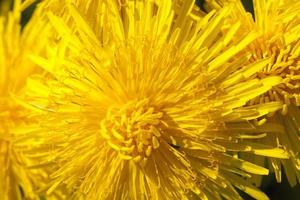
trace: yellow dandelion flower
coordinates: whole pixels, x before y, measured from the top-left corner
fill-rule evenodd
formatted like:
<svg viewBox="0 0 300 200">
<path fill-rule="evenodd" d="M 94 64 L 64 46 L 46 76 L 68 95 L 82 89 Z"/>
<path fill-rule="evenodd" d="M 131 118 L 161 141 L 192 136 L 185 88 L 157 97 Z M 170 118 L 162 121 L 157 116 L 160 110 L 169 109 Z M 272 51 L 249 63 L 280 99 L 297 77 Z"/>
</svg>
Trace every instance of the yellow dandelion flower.
<svg viewBox="0 0 300 200">
<path fill-rule="evenodd" d="M 299 109 L 300 101 L 300 75 L 300 37 L 299 33 L 300 27 L 300 18 L 298 14 L 300 7 L 300 2 L 293 0 L 286 0 L 274 1 L 276 0 L 262 1 L 254 0 L 254 20 L 250 13 L 246 12 L 240 1 L 235 1 L 235 7 L 229 20 L 229 24 L 240 20 L 242 24 L 237 38 L 243 37 L 243 35 L 255 30 L 261 35 L 247 47 L 242 51 L 249 52 L 250 56 L 249 62 L 256 62 L 270 57 L 271 59 L 268 65 L 258 70 L 256 74 L 250 78 L 264 78 L 270 76 L 278 76 L 282 77 L 282 83 L 275 86 L 270 90 L 264 94 L 253 99 L 247 104 L 252 105 L 256 105 L 268 102 L 282 102 L 282 108 L 273 115 L 268 116 L 269 126 L 275 127 L 270 129 L 270 133 L 265 142 L 272 145 L 282 146 L 290 152 L 291 159 L 287 160 L 269 159 L 269 165 L 274 169 L 277 180 L 281 182 L 281 164 L 284 169 L 290 184 L 293 185 L 300 181 L 300 161 L 299 157 L 300 147 L 299 133 L 300 127 Z M 219 6 L 224 5 L 227 1 L 220 1 Z M 209 1 L 211 7 L 216 7 Z M 263 123 L 266 119 L 260 119 Z M 260 159 L 262 163 L 264 159 Z"/>
<path fill-rule="evenodd" d="M 39 179 L 44 176 L 48 175 L 44 173 L 38 173 L 34 170 L 24 167 L 25 163 L 29 165 L 33 164 L 29 158 L 25 157 L 21 149 L 31 145 L 22 143 L 22 148 L 18 147 L 19 136 L 24 134 L 29 129 L 28 126 L 32 121 L 29 117 L 29 111 L 23 108 L 17 97 L 23 93 L 27 78 L 30 75 L 42 71 L 27 57 L 31 54 L 41 55 L 45 47 L 48 31 L 50 26 L 46 24 L 45 20 L 41 20 L 41 10 L 37 9 L 32 18 L 25 27 L 21 27 L 21 14 L 28 6 L 32 5 L 33 1 L 26 1 L 14 0 L 12 10 L 9 9 L 9 1 L 4 1 L 5 5 L 1 4 L 0 27 L 0 167 L 0 196 L 2 200 L 23 199 L 39 199 L 38 195 L 34 191 L 40 187 Z"/>
<path fill-rule="evenodd" d="M 281 108 L 282 104 L 277 102 L 256 106 L 241 107 L 250 100 L 264 93 L 283 81 L 279 76 L 247 80 L 257 68 L 267 65 L 266 60 L 253 63 L 244 70 L 237 69 L 248 60 L 247 54 L 238 61 L 232 61 L 233 57 L 259 36 L 252 32 L 240 41 L 231 41 L 237 30 L 238 22 L 227 35 L 221 36 L 223 21 L 230 12 L 230 7 L 202 16 L 194 13 L 194 0 L 176 2 L 171 0 L 141 1 L 130 1 L 92 0 L 83 2 L 79 1 L 64 1 L 64 5 L 59 11 L 55 5 L 49 5 L 54 11 L 48 13 L 50 22 L 59 34 L 59 44 L 49 48 L 48 57 L 32 56 L 32 60 L 52 75 L 31 77 L 28 82 L 27 95 L 24 99 L 33 110 L 41 109 L 43 113 L 37 113 L 40 128 L 32 132 L 27 142 L 39 138 L 40 143 L 31 151 L 45 156 L 45 161 L 57 166 L 57 170 L 51 174 L 51 179 L 47 193 L 51 194 L 59 185 L 66 185 L 70 193 L 70 198 L 81 199 L 241 199 L 234 186 L 257 199 L 269 199 L 266 195 L 243 179 L 254 174 L 267 175 L 269 170 L 237 158 L 236 152 L 246 152 L 258 155 L 283 158 L 287 158 L 287 154 L 283 148 L 260 144 L 251 140 L 265 136 L 260 130 L 252 127 L 247 121 L 260 117 Z"/>
</svg>

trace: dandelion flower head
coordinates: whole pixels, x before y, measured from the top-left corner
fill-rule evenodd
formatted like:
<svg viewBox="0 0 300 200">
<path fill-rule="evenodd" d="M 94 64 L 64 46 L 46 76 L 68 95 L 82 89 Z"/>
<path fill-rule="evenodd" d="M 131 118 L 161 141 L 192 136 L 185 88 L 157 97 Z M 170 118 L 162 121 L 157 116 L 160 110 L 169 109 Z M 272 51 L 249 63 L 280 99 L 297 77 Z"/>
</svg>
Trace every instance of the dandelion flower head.
<svg viewBox="0 0 300 200">
<path fill-rule="evenodd" d="M 299 114 L 300 96 L 299 92 L 300 84 L 299 80 L 300 68 L 300 42 L 299 38 L 300 22 L 300 18 L 298 14 L 300 7 L 299 1 L 289 0 L 282 0 L 278 1 L 272 0 L 264 0 L 262 1 L 254 0 L 254 16 L 247 12 L 240 1 L 233 1 L 234 8 L 230 18 L 228 24 L 238 21 L 242 24 L 237 39 L 242 37 L 253 29 L 261 35 L 247 47 L 243 50 L 249 53 L 250 58 L 249 62 L 256 62 L 260 60 L 268 59 L 269 64 L 258 70 L 254 77 L 258 78 L 274 76 L 278 76 L 282 77 L 282 83 L 275 86 L 264 94 L 249 101 L 248 105 L 258 105 L 267 102 L 282 102 L 282 107 L 274 114 L 270 115 L 266 118 L 259 119 L 259 124 L 263 124 L 267 119 L 273 127 L 270 131 L 268 139 L 264 142 L 285 147 L 289 152 L 292 159 L 286 160 L 281 160 L 273 159 L 269 160 L 270 165 L 274 170 L 278 181 L 281 181 L 281 164 L 284 168 L 288 179 L 291 185 L 295 185 L 300 179 L 300 161 L 298 155 L 300 151 L 299 140 L 300 121 Z M 214 1 L 208 1 L 208 5 L 215 8 L 220 8 L 231 1 L 219 1 L 219 4 Z"/>
<path fill-rule="evenodd" d="M 36 56 L 31 58 L 52 76 L 32 76 L 27 92 L 26 100 L 31 107 L 40 108 L 44 112 L 38 114 L 40 130 L 32 132 L 31 138 L 40 138 L 44 143 L 35 148 L 58 168 L 52 173 L 47 194 L 53 193 L 59 185 L 66 185 L 73 198 L 83 199 L 214 199 L 222 197 L 228 199 L 241 199 L 234 186 L 259 199 L 268 199 L 266 195 L 240 177 L 252 174 L 267 175 L 269 170 L 237 158 L 231 153 L 241 151 L 264 156 L 287 158 L 286 152 L 280 148 L 252 143 L 247 140 L 262 137 L 258 132 L 244 131 L 243 126 L 249 120 L 257 118 L 279 109 L 280 103 L 274 102 L 260 106 L 254 105 L 243 107 L 250 100 L 264 93 L 282 81 L 281 77 L 270 77 L 248 80 L 258 67 L 265 66 L 265 61 L 252 62 L 245 71 L 238 70 L 241 63 L 246 63 L 247 54 L 239 62 L 231 59 L 256 38 L 257 34 L 251 33 L 241 40 L 232 42 L 231 37 L 238 31 L 235 27 L 226 35 L 221 35 L 221 28 L 225 17 L 230 11 L 230 7 L 202 16 L 196 12 L 194 1 L 130 1 L 91 0 L 84 3 L 80 1 L 64 1 L 64 6 L 59 13 L 53 11 L 48 13 L 49 21 L 57 31 L 59 44 L 51 49 L 48 57 Z M 225 122 L 231 125 L 225 127 Z"/>
<path fill-rule="evenodd" d="M 24 127 L 31 123 L 27 110 L 21 105 L 21 101 L 18 100 L 17 96 L 22 94 L 27 81 L 27 77 L 32 74 L 42 71 L 27 57 L 31 54 L 41 55 L 45 45 L 46 41 L 47 26 L 41 18 L 39 11 L 34 14 L 31 20 L 25 27 L 21 27 L 21 17 L 22 13 L 28 6 L 32 5 L 32 1 L 24 1 L 14 0 L 12 10 L 9 9 L 9 1 L 5 1 L 1 4 L 0 23 L 0 167 L 0 193 L 1 199 L 5 200 L 26 198 L 29 199 L 35 199 L 39 197 L 35 192 L 36 187 L 35 184 L 39 178 L 33 177 L 33 173 L 29 169 L 24 167 L 24 163 L 31 163 L 23 154 L 17 146 L 18 136 L 27 131 Z M 38 43 L 35 41 L 39 39 Z"/>
</svg>

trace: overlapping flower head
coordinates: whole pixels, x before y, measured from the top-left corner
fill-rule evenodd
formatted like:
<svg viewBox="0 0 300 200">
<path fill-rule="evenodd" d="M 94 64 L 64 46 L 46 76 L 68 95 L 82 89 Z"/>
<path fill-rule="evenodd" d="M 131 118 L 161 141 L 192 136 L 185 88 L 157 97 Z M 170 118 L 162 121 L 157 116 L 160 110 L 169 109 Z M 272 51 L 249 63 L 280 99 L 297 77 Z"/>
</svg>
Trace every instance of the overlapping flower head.
<svg viewBox="0 0 300 200">
<path fill-rule="evenodd" d="M 265 143 L 281 146 L 288 150 L 291 158 L 288 160 L 269 159 L 269 166 L 274 169 L 277 180 L 281 182 L 281 166 L 283 166 L 284 170 L 291 185 L 295 185 L 300 179 L 299 150 L 300 152 L 299 139 L 300 122 L 299 113 L 300 98 L 299 89 L 300 85 L 299 78 L 300 63 L 299 59 L 300 53 L 300 42 L 299 37 L 300 23 L 300 18 L 298 14 L 300 6 L 299 1 L 289 0 L 274 1 L 272 0 L 265 0 L 261 1 L 254 1 L 254 20 L 250 13 L 246 12 L 240 1 L 235 1 L 231 18 L 228 18 L 229 24 L 239 20 L 242 25 L 239 31 L 239 35 L 236 39 L 242 38 L 247 33 L 254 30 L 261 35 L 247 47 L 243 50 L 249 53 L 250 57 L 249 63 L 261 60 L 268 60 L 268 65 L 257 70 L 257 73 L 250 78 L 260 78 L 272 76 L 277 76 L 282 77 L 282 83 L 274 87 L 264 94 L 251 100 L 248 105 L 258 105 L 267 102 L 282 102 L 282 107 L 280 110 L 266 118 L 259 119 L 258 124 L 262 124 L 266 121 L 271 122 L 267 125 L 271 127 Z M 222 6 L 230 1 L 220 1 L 219 6 Z M 213 3 L 211 1 L 209 5 L 218 5 Z M 260 159 L 261 164 L 264 159 Z"/>
<path fill-rule="evenodd" d="M 243 179 L 254 174 L 267 175 L 269 170 L 238 158 L 236 154 L 240 152 L 287 159 L 287 153 L 283 148 L 271 145 L 262 144 L 254 139 L 265 137 L 263 127 L 256 128 L 246 121 L 261 117 L 282 107 L 282 102 L 272 102 L 261 105 L 245 105 L 252 99 L 265 93 L 282 82 L 282 77 L 263 77 L 248 79 L 256 74 L 256 69 L 265 67 L 268 63 L 265 59 L 247 64 L 249 56 L 240 52 L 260 36 L 254 32 L 249 33 L 239 40 L 231 40 L 238 32 L 238 24 L 233 25 L 225 35 L 222 30 L 223 22 L 231 11 L 230 5 L 217 12 L 213 11 L 204 16 L 197 13 L 192 0 L 184 1 L 159 0 L 153 1 L 114 1 L 108 0 L 72 1 L 47 1 L 49 21 L 58 33 L 57 43 L 48 46 L 47 56 L 32 55 L 31 59 L 47 72 L 47 76 L 34 76 L 28 82 L 27 95 L 25 99 L 36 114 L 40 128 L 32 131 L 23 141 L 35 144 L 31 152 L 25 152 L 26 155 L 38 154 L 44 157 L 44 166 L 52 164 L 56 168 L 51 175 L 47 193 L 50 194 L 60 186 L 66 186 L 70 192 L 70 198 L 81 199 L 241 199 L 234 187 L 244 191 L 257 199 L 269 199 L 264 194 Z M 240 60 L 233 59 L 238 53 Z M 241 64 L 248 66 L 240 69 Z"/>
<path fill-rule="evenodd" d="M 42 55 L 46 47 L 48 36 L 50 33 L 49 28 L 40 8 L 37 8 L 30 21 L 25 27 L 21 28 L 21 16 L 23 11 L 33 3 L 33 1 L 25 1 L 15 0 L 12 4 L 11 10 L 9 1 L 5 1 L 1 4 L 0 23 L 0 167 L 0 196 L 2 200 L 21 199 L 39 199 L 37 190 L 44 184 L 40 181 L 47 177 L 47 172 L 33 169 L 29 167 L 34 164 L 32 160 L 24 155 L 22 152 L 28 150 L 31 144 L 26 142 L 26 144 L 19 140 L 28 131 L 30 124 L 37 123 L 30 115 L 30 111 L 23 107 L 23 103 L 19 100 L 17 96 L 22 95 L 29 75 L 38 73 L 42 73 L 41 69 L 29 59 L 29 54 Z"/>
</svg>

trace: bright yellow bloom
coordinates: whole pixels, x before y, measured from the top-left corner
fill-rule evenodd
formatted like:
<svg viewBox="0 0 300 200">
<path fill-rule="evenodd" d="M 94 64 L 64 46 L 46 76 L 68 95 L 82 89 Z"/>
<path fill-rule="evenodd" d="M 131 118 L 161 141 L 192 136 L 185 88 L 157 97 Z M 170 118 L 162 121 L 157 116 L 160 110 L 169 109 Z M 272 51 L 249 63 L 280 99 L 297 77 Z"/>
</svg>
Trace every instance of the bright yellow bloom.
<svg viewBox="0 0 300 200">
<path fill-rule="evenodd" d="M 19 136 L 23 136 L 28 130 L 28 125 L 33 122 L 29 115 L 29 111 L 25 109 L 21 106 L 17 96 L 23 93 L 27 77 L 32 74 L 42 72 L 29 58 L 29 54 L 42 55 L 46 44 L 49 27 L 42 18 L 41 10 L 37 9 L 29 23 L 25 27 L 21 27 L 21 14 L 27 7 L 31 5 L 33 1 L 25 1 L 15 0 L 11 11 L 8 9 L 0 9 L 8 12 L 1 12 L 0 19 L 0 167 L 0 198 L 4 200 L 29 199 L 39 199 L 38 194 L 34 193 L 41 185 L 40 180 L 47 176 L 47 174 L 25 167 L 25 163 L 28 165 L 34 165 L 30 158 L 25 157 L 21 149 L 28 148 L 31 144 L 21 144 L 22 148 L 19 148 Z"/>
<path fill-rule="evenodd" d="M 255 119 L 281 108 L 282 104 L 277 102 L 256 106 L 242 107 L 250 100 L 264 93 L 283 81 L 279 76 L 247 80 L 255 73 L 257 68 L 263 67 L 267 64 L 265 60 L 248 65 L 246 69 L 238 70 L 248 59 L 246 54 L 237 62 L 231 59 L 259 36 L 252 32 L 239 41 L 231 41 L 236 32 L 238 24 L 233 25 L 227 35 L 221 36 L 224 18 L 230 13 L 230 6 L 218 12 L 212 12 L 202 18 L 192 12 L 195 0 L 182 1 L 180 8 L 176 1 L 167 0 L 145 1 L 133 1 L 91 0 L 82 2 L 76 0 L 76 5 L 67 0 L 63 9 L 52 6 L 53 12 L 48 14 L 51 23 L 59 33 L 58 44 L 49 49 L 48 57 L 32 56 L 32 59 L 51 75 L 45 76 L 35 76 L 29 80 L 26 100 L 34 110 L 41 109 L 44 113 L 37 113 L 41 128 L 34 131 L 28 139 L 35 141 L 38 137 L 40 142 L 32 152 L 42 155 L 58 168 L 52 175 L 48 194 L 52 193 L 58 186 L 65 185 L 71 192 L 71 198 L 82 199 L 218 199 L 222 197 L 229 199 L 241 199 L 234 186 L 259 199 L 268 199 L 263 193 L 242 178 L 252 174 L 265 175 L 269 173 L 267 169 L 236 158 L 236 152 L 246 152 L 263 156 L 287 158 L 287 154 L 283 149 L 257 143 L 250 140 L 265 137 L 261 130 L 253 128 L 246 120 Z"/>
<path fill-rule="evenodd" d="M 300 111 L 298 106 L 300 105 L 300 25 L 300 19 L 299 15 L 300 3 L 294 0 L 254 0 L 254 15 L 255 21 L 250 14 L 246 12 L 241 2 L 236 0 L 231 16 L 228 20 L 228 25 L 240 21 L 242 25 L 236 38 L 238 40 L 254 30 L 261 35 L 242 51 L 249 53 L 250 59 L 250 63 L 266 59 L 270 59 L 269 64 L 265 67 L 258 69 L 257 73 L 250 78 L 264 78 L 270 76 L 278 76 L 282 77 L 282 83 L 275 86 L 264 94 L 253 99 L 247 104 L 251 105 L 258 105 L 267 102 L 282 102 L 282 108 L 273 115 L 268 116 L 269 126 L 275 127 L 270 130 L 269 137 L 264 141 L 268 144 L 282 146 L 289 151 L 291 158 L 290 160 L 269 159 L 269 164 L 275 171 L 277 180 L 281 182 L 281 164 L 284 168 L 288 179 L 291 185 L 294 185 L 300 181 L 300 160 L 299 156 L 300 148 L 299 132 L 300 128 Z M 220 1 L 220 5 L 224 4 L 229 1 Z M 261 119 L 260 124 L 267 119 Z M 211 0 L 209 5 L 214 5 Z"/>
</svg>

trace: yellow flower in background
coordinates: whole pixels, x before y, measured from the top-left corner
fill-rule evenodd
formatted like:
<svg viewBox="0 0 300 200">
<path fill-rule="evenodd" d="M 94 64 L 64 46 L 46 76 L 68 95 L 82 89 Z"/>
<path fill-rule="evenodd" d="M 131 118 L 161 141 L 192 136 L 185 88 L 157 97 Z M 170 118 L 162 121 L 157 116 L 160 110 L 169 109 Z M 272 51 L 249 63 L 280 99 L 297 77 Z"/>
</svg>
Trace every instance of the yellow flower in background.
<svg viewBox="0 0 300 200">
<path fill-rule="evenodd" d="M 1 5 L 0 24 L 0 167 L 0 199 L 6 200 L 29 199 L 40 199 L 37 191 L 43 184 L 40 180 L 44 179 L 48 176 L 46 172 L 32 169 L 31 166 L 38 164 L 30 158 L 24 156 L 24 151 L 28 150 L 31 145 L 30 143 L 24 144 L 19 137 L 23 137 L 31 124 L 36 123 L 31 117 L 30 111 L 23 107 L 17 96 L 22 96 L 28 78 L 31 74 L 42 73 L 41 69 L 29 59 L 29 54 L 42 55 L 45 50 L 50 27 L 42 13 L 41 9 L 37 8 L 30 21 L 23 27 L 21 25 L 21 13 L 27 8 L 32 5 L 33 1 L 24 1 L 16 0 L 12 2 L 8 1 L 3 1 Z M 12 5 L 12 10 L 9 9 L 10 2 Z"/>
<path fill-rule="evenodd" d="M 57 45 L 49 45 L 47 56 L 32 55 L 31 59 L 49 73 L 47 76 L 34 76 L 29 79 L 24 101 L 28 102 L 27 106 L 43 112 L 35 113 L 41 127 L 26 135 L 26 143 L 38 144 L 25 155 L 37 154 L 44 157 L 46 165 L 56 165 L 56 171 L 51 174 L 47 194 L 50 194 L 60 186 L 66 186 L 70 193 L 70 198 L 79 199 L 221 199 L 241 199 L 235 187 L 258 199 L 268 199 L 268 197 L 244 179 L 254 174 L 267 175 L 269 170 L 236 157 L 239 152 L 283 159 L 289 158 L 283 147 L 261 144 L 259 138 L 265 137 L 264 128 L 255 128 L 246 120 L 253 120 L 282 108 L 282 102 L 273 102 L 260 105 L 244 106 L 252 99 L 265 93 L 282 82 L 282 77 L 278 76 L 248 79 L 256 74 L 257 70 L 266 66 L 270 60 L 262 60 L 252 63 L 241 69 L 250 60 L 247 53 L 241 54 L 242 50 L 259 37 L 257 33 L 250 33 L 237 42 L 232 40 L 238 32 L 239 23 L 234 24 L 226 34 L 222 34 L 223 22 L 231 11 L 231 7 L 226 7 L 218 12 L 213 11 L 204 16 L 196 13 L 193 0 L 176 2 L 170 0 L 158 1 L 130 1 L 92 0 L 88 1 L 66 1 L 49 3 L 48 18 L 58 34 Z M 64 5 L 60 11 L 57 3 Z M 233 58 L 239 54 L 239 61 Z"/>
<path fill-rule="evenodd" d="M 283 167 L 288 179 L 289 183 L 294 186 L 300 179 L 300 161 L 299 157 L 300 147 L 299 133 L 300 127 L 300 112 L 299 108 L 300 102 L 300 58 L 300 37 L 299 33 L 300 29 L 300 19 L 299 15 L 300 3 L 294 0 L 282 0 L 278 1 L 272 0 L 254 0 L 254 20 L 250 13 L 246 12 L 240 1 L 235 1 L 231 16 L 228 20 L 228 25 L 237 21 L 240 21 L 242 25 L 239 31 L 239 35 L 236 39 L 238 40 L 248 33 L 254 30 L 261 35 L 242 51 L 249 53 L 250 58 L 249 62 L 256 62 L 268 58 L 272 58 L 267 66 L 260 69 L 252 78 L 263 78 L 276 75 L 282 77 L 283 82 L 273 87 L 268 92 L 253 99 L 247 104 L 252 105 L 258 105 L 267 102 L 282 102 L 282 108 L 274 114 L 270 115 L 267 119 L 271 128 L 268 135 L 265 140 L 266 143 L 284 147 L 289 153 L 291 158 L 287 160 L 269 159 L 269 165 L 275 172 L 276 177 L 279 182 L 281 181 L 281 165 Z M 208 1 L 209 6 L 217 8 L 219 6 L 212 1 Z M 230 1 L 220 1 L 218 5 L 221 6 Z M 263 158 L 254 158 L 261 163 L 265 162 Z M 264 123 L 267 120 L 263 117 L 258 124 Z"/>
</svg>

